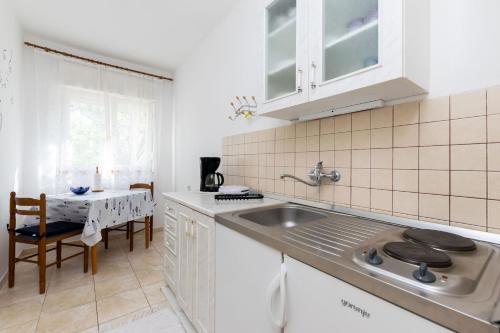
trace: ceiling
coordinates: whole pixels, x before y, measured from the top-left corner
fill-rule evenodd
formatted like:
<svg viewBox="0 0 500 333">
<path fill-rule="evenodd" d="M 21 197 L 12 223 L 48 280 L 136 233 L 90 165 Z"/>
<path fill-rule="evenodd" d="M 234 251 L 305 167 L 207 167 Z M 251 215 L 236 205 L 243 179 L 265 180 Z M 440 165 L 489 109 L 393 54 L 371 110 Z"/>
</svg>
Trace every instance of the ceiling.
<svg viewBox="0 0 500 333">
<path fill-rule="evenodd" d="M 10 0 L 26 33 L 73 47 L 128 61 L 173 72 L 194 47 L 238 2 L 234 0 L 91 0 L 78 1 L 57 0 Z"/>
</svg>

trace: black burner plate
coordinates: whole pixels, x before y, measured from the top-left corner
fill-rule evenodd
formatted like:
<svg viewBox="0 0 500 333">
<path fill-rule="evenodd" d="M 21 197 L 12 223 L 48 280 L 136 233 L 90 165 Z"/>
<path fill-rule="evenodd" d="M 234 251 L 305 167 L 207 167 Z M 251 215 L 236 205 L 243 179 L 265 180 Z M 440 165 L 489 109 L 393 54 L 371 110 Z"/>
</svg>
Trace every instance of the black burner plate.
<svg viewBox="0 0 500 333">
<path fill-rule="evenodd" d="M 452 262 L 450 258 L 446 253 L 435 250 L 427 246 L 419 244 L 415 244 L 404 242 L 389 242 L 384 245 L 383 249 L 385 253 L 392 257 L 409 263 L 418 265 L 425 262 L 430 267 L 444 268 L 452 265 Z"/>
<path fill-rule="evenodd" d="M 403 234 L 404 238 L 414 241 L 414 242 L 424 244 L 437 249 L 452 251 L 472 251 L 476 249 L 475 243 L 470 239 L 457 235 L 441 231 L 424 229 L 407 229 Z"/>
</svg>

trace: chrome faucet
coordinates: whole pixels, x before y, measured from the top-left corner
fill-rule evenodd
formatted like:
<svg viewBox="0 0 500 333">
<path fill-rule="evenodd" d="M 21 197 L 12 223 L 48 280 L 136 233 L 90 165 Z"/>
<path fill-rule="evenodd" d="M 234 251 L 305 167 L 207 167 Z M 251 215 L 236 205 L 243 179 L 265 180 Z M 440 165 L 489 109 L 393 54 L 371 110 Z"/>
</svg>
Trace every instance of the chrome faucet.
<svg viewBox="0 0 500 333">
<path fill-rule="evenodd" d="M 340 173 L 336 170 L 334 170 L 329 173 L 323 173 L 323 161 L 318 161 L 314 169 L 311 169 L 307 175 L 311 180 L 311 182 L 306 181 L 299 178 L 293 175 L 287 174 L 283 174 L 279 177 L 282 179 L 287 178 L 291 178 L 296 180 L 309 186 L 321 186 L 321 178 L 327 178 L 334 182 L 338 182 L 341 178 Z"/>
</svg>

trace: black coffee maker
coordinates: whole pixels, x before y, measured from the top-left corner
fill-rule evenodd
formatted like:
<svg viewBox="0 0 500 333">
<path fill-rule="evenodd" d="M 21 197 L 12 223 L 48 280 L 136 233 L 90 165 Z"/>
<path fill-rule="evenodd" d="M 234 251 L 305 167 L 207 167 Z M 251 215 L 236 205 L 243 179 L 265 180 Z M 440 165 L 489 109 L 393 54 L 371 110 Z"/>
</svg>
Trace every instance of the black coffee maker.
<svg viewBox="0 0 500 333">
<path fill-rule="evenodd" d="M 200 157 L 200 179 L 201 177 L 200 186 L 200 191 L 205 192 L 218 192 L 219 188 L 224 182 L 224 178 L 222 174 L 217 172 L 216 171 L 220 165 L 221 159 L 217 157 Z"/>
</svg>

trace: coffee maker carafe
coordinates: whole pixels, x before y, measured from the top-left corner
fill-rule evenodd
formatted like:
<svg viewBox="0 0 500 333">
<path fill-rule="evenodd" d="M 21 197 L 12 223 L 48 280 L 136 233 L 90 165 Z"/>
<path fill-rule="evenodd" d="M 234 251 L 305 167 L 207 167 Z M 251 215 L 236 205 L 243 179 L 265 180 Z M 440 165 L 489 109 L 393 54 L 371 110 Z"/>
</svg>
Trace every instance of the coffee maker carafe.
<svg viewBox="0 0 500 333">
<path fill-rule="evenodd" d="M 224 182 L 224 176 L 220 173 L 216 172 L 221 162 L 220 158 L 216 157 L 200 157 L 200 191 L 205 192 L 218 192 L 219 188 Z"/>
</svg>

